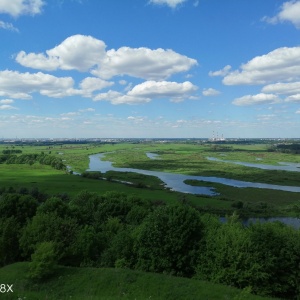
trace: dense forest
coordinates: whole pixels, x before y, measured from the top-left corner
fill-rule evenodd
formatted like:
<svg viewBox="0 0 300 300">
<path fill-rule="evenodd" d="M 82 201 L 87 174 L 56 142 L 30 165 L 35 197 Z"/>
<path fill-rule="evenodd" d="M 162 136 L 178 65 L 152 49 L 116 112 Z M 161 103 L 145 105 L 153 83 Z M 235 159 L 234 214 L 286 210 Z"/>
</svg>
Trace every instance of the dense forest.
<svg viewBox="0 0 300 300">
<path fill-rule="evenodd" d="M 221 223 L 218 217 L 202 213 L 184 201 L 179 202 L 175 205 L 167 205 L 160 201 L 149 201 L 117 192 L 107 192 L 101 195 L 84 191 L 71 198 L 67 194 L 55 195 L 47 195 L 36 189 L 21 188 L 17 190 L 2 187 L 0 199 L 0 262 L 1 266 L 20 261 L 32 261 L 27 280 L 38 281 L 47 280 L 48 276 L 55 273 L 56 265 L 87 267 L 85 266 L 125 268 L 200 279 L 242 288 L 251 288 L 253 293 L 290 299 L 298 299 L 300 291 L 300 231 L 279 223 L 258 223 L 244 227 L 236 214 L 229 216 L 226 223 Z"/>
</svg>

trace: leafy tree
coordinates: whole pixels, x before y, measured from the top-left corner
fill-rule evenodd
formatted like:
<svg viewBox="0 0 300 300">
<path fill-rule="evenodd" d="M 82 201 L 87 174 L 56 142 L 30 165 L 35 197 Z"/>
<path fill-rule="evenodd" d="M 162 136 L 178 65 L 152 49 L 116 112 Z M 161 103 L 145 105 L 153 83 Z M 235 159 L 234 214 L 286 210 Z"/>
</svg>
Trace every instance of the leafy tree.
<svg viewBox="0 0 300 300">
<path fill-rule="evenodd" d="M 74 213 L 80 224 L 84 225 L 88 224 L 91 225 L 94 223 L 95 217 L 95 212 L 96 212 L 100 202 L 102 201 L 102 199 L 98 194 L 86 191 L 82 191 L 71 200 L 69 205 L 71 209 Z"/>
<path fill-rule="evenodd" d="M 14 217 L 7 218 L 0 218 L 0 266 L 2 266 L 16 262 L 20 259 L 19 239 L 20 231 L 20 225 Z"/>
<path fill-rule="evenodd" d="M 127 223 L 132 225 L 136 225 L 136 226 L 142 223 L 143 221 L 150 212 L 149 208 L 143 206 L 139 206 L 135 205 L 137 206 L 133 206 L 128 213 L 125 220 L 126 222 Z"/>
<path fill-rule="evenodd" d="M 38 204 L 36 200 L 32 197 L 29 195 L 24 195 L 12 193 L 13 194 L 3 194 L 0 198 L 0 217 L 4 218 L 15 217 L 18 223 L 23 224 L 25 224 L 26 220 L 31 218 L 35 215 Z"/>
<path fill-rule="evenodd" d="M 133 235 L 134 227 L 127 227 L 118 231 L 115 235 L 111 236 L 111 240 L 110 240 L 101 256 L 101 265 L 105 267 L 114 267 L 129 268 L 133 268 L 136 261 L 136 256 L 134 250 L 134 233 Z"/>
<path fill-rule="evenodd" d="M 252 262 L 249 252 L 252 246 L 250 238 L 247 231 L 238 219 L 238 216 L 234 215 L 227 219 L 227 223 L 223 224 L 214 222 L 205 222 L 205 235 L 200 247 L 198 264 L 196 277 L 200 279 L 231 285 L 241 288 L 249 287 L 249 279 L 252 277 L 258 276 L 257 273 L 259 266 Z"/>
<path fill-rule="evenodd" d="M 101 179 L 103 176 L 101 172 L 97 171 L 86 171 L 82 173 L 81 172 L 81 176 L 86 178 L 93 179 Z"/>
<path fill-rule="evenodd" d="M 300 262 L 300 232 L 291 227 L 286 226 L 281 223 L 272 223 L 268 222 L 263 224 L 257 223 L 245 228 L 239 221 L 235 215 L 227 219 L 227 223 L 218 225 L 213 222 L 208 223 L 204 219 L 205 229 L 204 239 L 201 244 L 196 277 L 200 279 L 235 286 L 239 288 L 246 288 L 250 286 L 253 292 L 260 295 L 278 297 L 288 299 L 295 299 L 299 294 Z"/>
<path fill-rule="evenodd" d="M 197 258 L 197 253 L 202 235 L 203 225 L 200 219 L 200 214 L 194 209 L 185 205 L 177 205 L 175 206 L 169 206 L 159 207 L 149 215 L 141 226 L 140 231 L 137 236 L 135 247 L 137 254 L 137 262 L 136 267 L 144 271 L 159 272 L 183 276 L 191 276 L 194 272 L 195 261 Z"/>
<path fill-rule="evenodd" d="M 264 295 L 293 299 L 300 296 L 300 254 L 300 231 L 279 222 L 268 222 L 264 223 L 258 223 L 252 224 L 249 228 L 249 236 L 252 243 L 251 252 L 252 260 L 256 262 L 256 264 L 260 266 L 260 272 L 264 276 L 250 278 L 250 282 L 254 292 Z"/>
<path fill-rule="evenodd" d="M 131 208 L 131 205 L 127 198 L 126 194 L 117 192 L 107 192 L 102 196 L 102 200 L 99 204 L 97 210 L 95 214 L 95 221 L 98 225 L 96 226 L 98 226 L 105 222 L 110 218 L 118 217 L 123 223 L 125 220 L 127 215 Z"/>
<path fill-rule="evenodd" d="M 86 225 L 78 231 L 76 237 L 76 241 L 75 241 L 73 250 L 77 261 L 78 265 L 83 266 L 98 266 L 100 257 L 102 251 L 104 247 L 103 236 L 95 231 L 94 227 Z"/>
<path fill-rule="evenodd" d="M 57 252 L 60 256 L 61 261 L 72 259 L 72 249 L 74 245 L 76 238 L 76 234 L 79 228 L 79 227 L 75 219 L 70 217 L 63 217 L 59 216 L 54 212 L 49 213 L 38 213 L 27 225 L 24 229 L 22 235 L 20 239 L 20 243 L 21 249 L 25 258 L 28 258 L 36 249 L 39 244 L 43 242 L 54 242 L 56 246 Z"/>
<path fill-rule="evenodd" d="M 67 203 L 62 200 L 61 198 L 56 197 L 52 197 L 48 199 L 45 202 L 40 205 L 37 211 L 37 213 L 56 213 L 58 216 L 63 217 L 71 216 L 71 211 Z"/>
<path fill-rule="evenodd" d="M 42 242 L 42 243 L 38 245 L 35 251 L 31 256 L 32 260 L 30 264 L 28 275 L 28 279 L 29 278 L 34 281 L 40 281 L 44 280 L 48 277 L 54 273 L 56 265 L 57 265 L 57 256 L 55 248 L 55 244 L 52 242 Z"/>
</svg>

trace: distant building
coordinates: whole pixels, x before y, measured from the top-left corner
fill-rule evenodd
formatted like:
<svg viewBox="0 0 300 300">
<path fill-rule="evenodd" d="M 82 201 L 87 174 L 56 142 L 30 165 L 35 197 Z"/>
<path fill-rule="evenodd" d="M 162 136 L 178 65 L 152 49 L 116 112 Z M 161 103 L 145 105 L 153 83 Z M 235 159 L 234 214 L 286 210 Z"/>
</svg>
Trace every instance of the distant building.
<svg viewBox="0 0 300 300">
<path fill-rule="evenodd" d="M 217 131 L 216 136 L 213 130 L 213 134 L 212 138 L 209 139 L 209 141 L 225 141 L 227 140 L 223 137 L 223 133 L 221 136 L 219 136 Z"/>
</svg>

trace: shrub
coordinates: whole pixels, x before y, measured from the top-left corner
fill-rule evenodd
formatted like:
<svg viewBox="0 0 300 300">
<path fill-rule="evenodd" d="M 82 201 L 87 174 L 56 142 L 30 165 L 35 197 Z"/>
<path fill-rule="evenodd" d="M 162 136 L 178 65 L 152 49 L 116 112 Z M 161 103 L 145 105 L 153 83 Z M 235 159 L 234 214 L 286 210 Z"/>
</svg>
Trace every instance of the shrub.
<svg viewBox="0 0 300 300">
<path fill-rule="evenodd" d="M 54 273 L 56 264 L 57 264 L 57 257 L 55 249 L 55 244 L 52 242 L 42 242 L 36 249 L 36 251 L 31 255 L 32 260 L 30 264 L 30 266 L 28 274 L 28 278 L 34 281 L 40 281 L 44 280 L 48 277 Z"/>
</svg>

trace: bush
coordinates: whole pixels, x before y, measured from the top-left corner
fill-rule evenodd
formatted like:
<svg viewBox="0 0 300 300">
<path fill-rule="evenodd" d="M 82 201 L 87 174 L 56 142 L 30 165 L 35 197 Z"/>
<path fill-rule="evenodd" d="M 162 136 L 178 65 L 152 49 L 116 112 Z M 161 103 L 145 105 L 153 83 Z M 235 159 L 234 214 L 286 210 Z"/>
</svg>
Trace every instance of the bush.
<svg viewBox="0 0 300 300">
<path fill-rule="evenodd" d="M 32 260 L 30 264 L 30 266 L 28 274 L 28 278 L 34 281 L 40 281 L 44 280 L 48 277 L 54 273 L 57 262 L 57 257 L 55 249 L 55 244 L 52 242 L 44 242 L 40 244 L 39 245 L 36 250 L 31 256 Z"/>
</svg>

